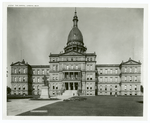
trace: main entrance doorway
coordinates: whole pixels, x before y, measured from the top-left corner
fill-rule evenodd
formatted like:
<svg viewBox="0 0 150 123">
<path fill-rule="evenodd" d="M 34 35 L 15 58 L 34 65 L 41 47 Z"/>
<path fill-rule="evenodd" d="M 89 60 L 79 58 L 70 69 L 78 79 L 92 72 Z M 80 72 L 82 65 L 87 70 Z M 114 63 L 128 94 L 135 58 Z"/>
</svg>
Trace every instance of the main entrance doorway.
<svg viewBox="0 0 150 123">
<path fill-rule="evenodd" d="M 66 82 L 65 85 L 65 90 L 78 90 L 78 83 L 76 82 Z"/>
</svg>

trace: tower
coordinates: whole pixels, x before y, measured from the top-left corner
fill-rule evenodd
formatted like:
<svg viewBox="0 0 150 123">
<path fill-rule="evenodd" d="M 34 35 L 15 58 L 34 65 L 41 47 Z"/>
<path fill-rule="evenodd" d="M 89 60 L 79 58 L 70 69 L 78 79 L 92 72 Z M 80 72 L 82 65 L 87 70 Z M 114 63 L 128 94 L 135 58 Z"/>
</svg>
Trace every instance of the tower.
<svg viewBox="0 0 150 123">
<path fill-rule="evenodd" d="M 76 51 L 81 53 L 85 53 L 87 49 L 84 45 L 83 38 L 82 34 L 78 27 L 78 20 L 77 13 L 76 10 L 73 18 L 73 27 L 68 36 L 67 45 L 64 49 L 65 53 L 72 51 Z"/>
</svg>

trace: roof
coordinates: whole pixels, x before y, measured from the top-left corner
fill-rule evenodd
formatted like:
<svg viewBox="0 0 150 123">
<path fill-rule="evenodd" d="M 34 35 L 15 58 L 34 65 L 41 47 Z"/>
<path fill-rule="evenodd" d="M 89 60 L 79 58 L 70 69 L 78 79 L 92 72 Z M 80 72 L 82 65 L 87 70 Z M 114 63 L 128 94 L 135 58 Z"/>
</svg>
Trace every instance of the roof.
<svg viewBox="0 0 150 123">
<path fill-rule="evenodd" d="M 32 68 L 49 68 L 49 65 L 31 65 Z"/>
<path fill-rule="evenodd" d="M 96 64 L 96 67 L 119 67 L 120 64 Z"/>
<path fill-rule="evenodd" d="M 15 66 L 13 65 L 22 66 L 28 66 L 29 65 L 27 61 L 26 64 L 24 58 L 21 63 L 20 61 L 14 63 L 12 62 L 13 63 L 9 66 Z"/>
<path fill-rule="evenodd" d="M 141 64 L 140 60 L 139 62 L 135 61 L 130 58 L 129 59 L 129 60 L 125 62 L 121 61 L 123 62 L 119 65 L 141 65 Z"/>
<path fill-rule="evenodd" d="M 83 43 L 83 37 L 81 31 L 77 28 L 79 27 L 73 27 L 68 36 L 68 42 L 66 43 L 74 41 L 78 41 L 82 43 Z"/>
</svg>

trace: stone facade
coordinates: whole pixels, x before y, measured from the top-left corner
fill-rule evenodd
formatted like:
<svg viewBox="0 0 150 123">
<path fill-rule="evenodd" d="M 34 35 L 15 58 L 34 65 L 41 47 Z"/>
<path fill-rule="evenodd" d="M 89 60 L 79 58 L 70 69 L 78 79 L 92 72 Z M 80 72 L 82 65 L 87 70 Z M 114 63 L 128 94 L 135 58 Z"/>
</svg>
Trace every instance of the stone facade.
<svg viewBox="0 0 150 123">
<path fill-rule="evenodd" d="M 140 95 L 141 73 L 141 63 L 130 59 L 126 62 L 122 62 L 121 64 L 96 64 L 96 53 L 86 53 L 87 48 L 84 46 L 83 37 L 81 32 L 78 27 L 78 18 L 76 12 L 73 18 L 73 27 L 69 33 L 67 42 L 63 52 L 58 54 L 54 54 L 50 53 L 49 58 L 49 65 L 30 65 L 24 61 L 20 62 L 12 63 L 11 66 L 11 74 L 12 94 L 17 95 L 41 95 L 41 88 L 44 84 L 43 77 L 46 77 L 48 85 L 49 96 L 64 95 L 70 94 L 75 95 L 85 95 L 89 96 L 100 95 Z"/>
<path fill-rule="evenodd" d="M 130 58 L 127 62 L 123 62 L 120 64 L 106 64 L 96 65 L 97 71 L 97 88 L 98 95 L 141 95 L 140 90 L 141 78 L 141 63 L 135 61 Z"/>
</svg>

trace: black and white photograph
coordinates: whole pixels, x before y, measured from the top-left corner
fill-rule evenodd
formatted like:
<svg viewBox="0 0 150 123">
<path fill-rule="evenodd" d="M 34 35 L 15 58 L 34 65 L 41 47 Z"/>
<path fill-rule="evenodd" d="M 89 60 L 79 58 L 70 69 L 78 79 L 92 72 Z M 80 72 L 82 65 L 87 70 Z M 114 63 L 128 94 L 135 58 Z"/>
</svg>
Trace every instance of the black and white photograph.
<svg viewBox="0 0 150 123">
<path fill-rule="evenodd" d="M 75 4 L 60 6 L 52 5 L 49 3 L 43 5 L 37 4 L 17 4 L 7 3 L 6 8 L 6 53 L 6 70 L 7 73 L 6 78 L 6 114 L 7 118 L 14 116 L 14 118 L 33 116 L 37 117 L 44 116 L 51 118 L 53 116 L 68 116 L 66 117 L 88 116 L 88 118 L 95 116 L 99 118 L 103 117 L 144 118 L 144 100 L 145 86 L 147 83 L 144 79 L 143 75 L 144 73 L 144 36 L 145 6 L 133 6 L 132 4 L 129 6 L 114 6 L 110 7 L 98 5 L 94 6 Z"/>
</svg>

